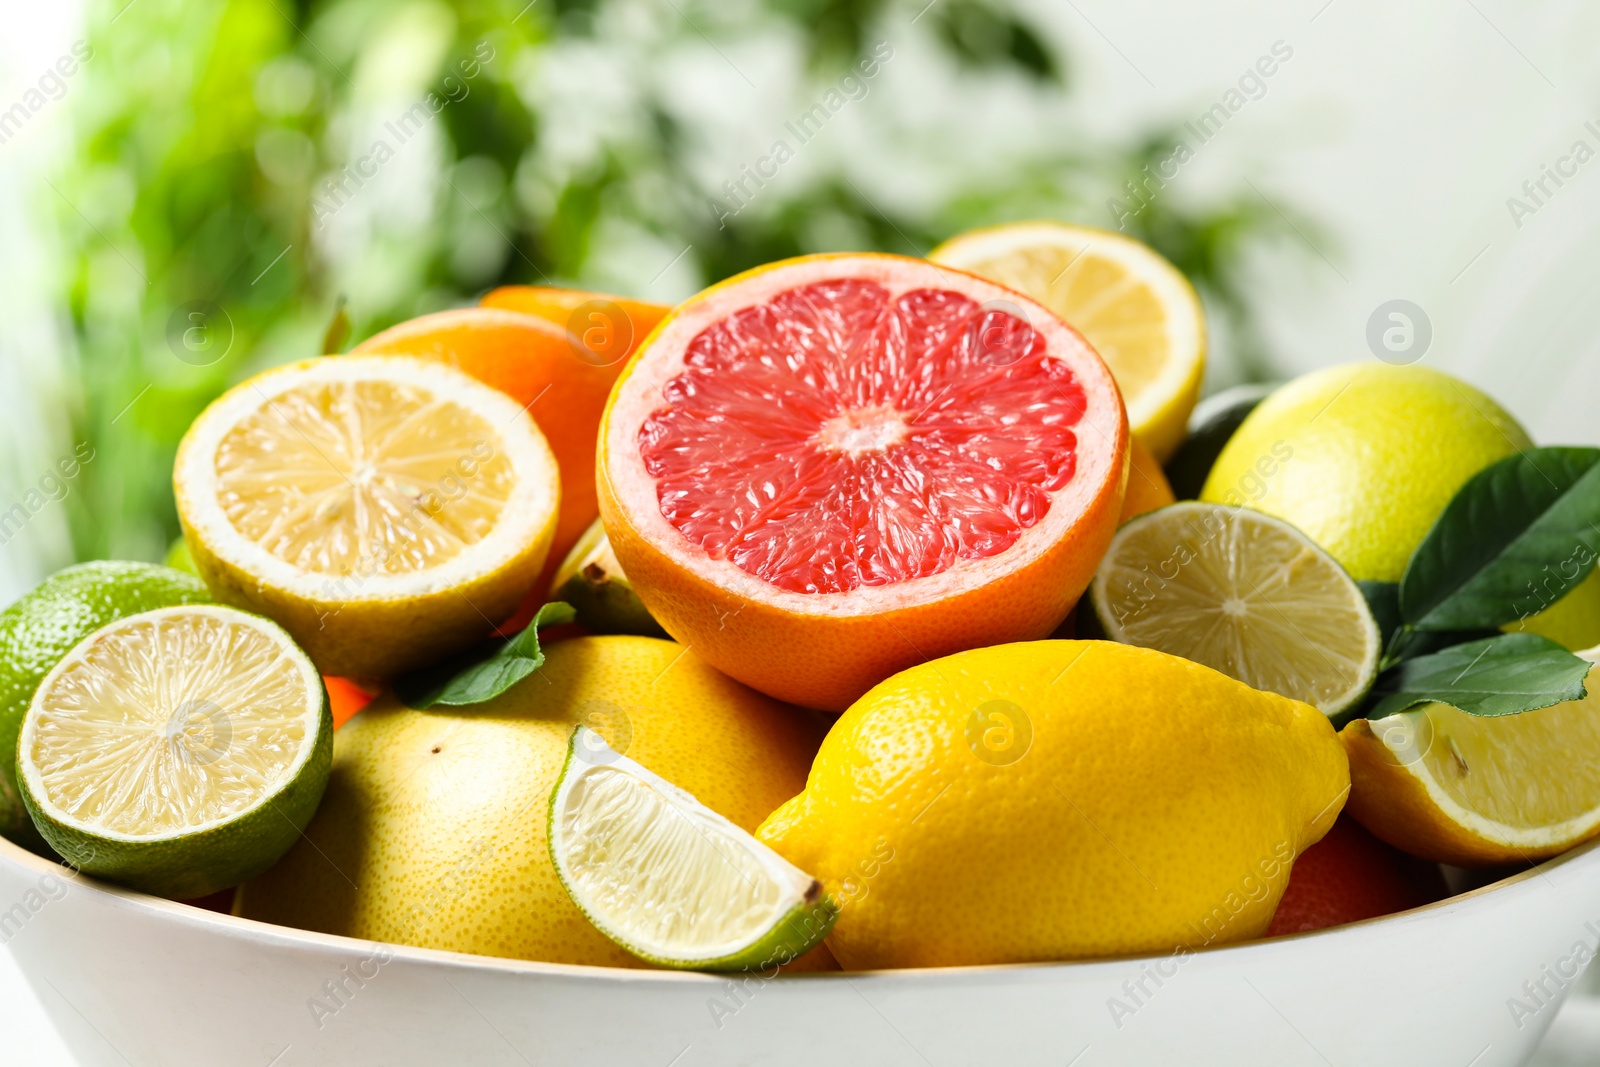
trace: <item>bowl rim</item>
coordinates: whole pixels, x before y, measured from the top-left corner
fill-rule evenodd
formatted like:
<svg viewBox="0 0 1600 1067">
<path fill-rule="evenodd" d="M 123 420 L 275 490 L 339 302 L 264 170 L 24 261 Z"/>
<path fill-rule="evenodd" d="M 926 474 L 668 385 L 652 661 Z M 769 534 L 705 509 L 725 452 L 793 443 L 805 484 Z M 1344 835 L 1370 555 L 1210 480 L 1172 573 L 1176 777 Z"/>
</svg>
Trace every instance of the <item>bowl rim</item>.
<svg viewBox="0 0 1600 1067">
<path fill-rule="evenodd" d="M 197 928 L 208 928 L 249 942 L 369 953 L 375 945 L 390 951 L 392 959 L 472 970 L 609 982 L 726 983 L 729 974 L 665 969 L 627 968 L 527 960 L 420 947 L 295 928 L 227 914 L 154 896 L 108 883 L 38 855 L 9 840 L 0 837 L 0 863 L 64 879 L 75 889 L 107 897 L 115 906 Z M 851 980 L 866 977 L 922 980 L 957 979 L 986 974 L 1021 975 L 1050 968 L 1083 971 L 1099 967 L 1117 967 L 1168 958 L 1178 952 L 1205 956 L 1285 951 L 1306 940 L 1360 937 L 1374 926 L 1425 921 L 1431 913 L 1481 904 L 1487 898 L 1524 892 L 1559 868 L 1582 863 L 1600 864 L 1599 835 L 1539 864 L 1487 884 L 1416 908 L 1324 929 L 1190 949 L 1177 947 L 1166 952 L 1018 963 L 812 972 L 770 975 L 763 971 L 745 972 L 766 980 L 804 981 Z"/>
</svg>

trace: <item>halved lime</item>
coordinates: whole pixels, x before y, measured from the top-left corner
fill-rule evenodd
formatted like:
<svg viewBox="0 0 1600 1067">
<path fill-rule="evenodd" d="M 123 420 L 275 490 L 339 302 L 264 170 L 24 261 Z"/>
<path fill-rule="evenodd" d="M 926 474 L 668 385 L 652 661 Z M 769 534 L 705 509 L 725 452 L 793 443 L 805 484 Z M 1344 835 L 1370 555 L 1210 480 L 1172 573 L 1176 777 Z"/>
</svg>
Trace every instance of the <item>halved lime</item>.
<svg viewBox="0 0 1600 1067">
<path fill-rule="evenodd" d="M 197 576 L 142 562 L 94 561 L 69 567 L 52 575 L 0 613 L 0 755 L 0 834 L 41 854 L 54 857 L 33 825 L 16 786 L 14 755 L 20 730 L 31 700 L 45 675 L 79 642 L 107 623 L 139 612 L 181 604 L 211 603 L 212 597 Z"/>
<path fill-rule="evenodd" d="M 1167 652 L 1203 664 L 1254 687 L 1304 701 L 1332 717 L 1351 707 L 1367 693 L 1376 675 L 1381 651 L 1381 636 L 1359 587 L 1335 560 L 1292 525 L 1254 510 L 1186 501 L 1132 519 L 1116 533 L 1091 585 L 1091 598 L 1100 624 L 1111 639 Z"/>
<path fill-rule="evenodd" d="M 599 930 L 632 954 L 667 967 L 719 971 L 773 968 L 801 955 L 825 938 L 838 911 L 817 880 L 687 793 L 611 749 L 599 734 L 580 725 L 573 733 L 565 766 L 550 799 L 548 841 L 557 874 L 575 903 Z"/>
<path fill-rule="evenodd" d="M 309 659 L 277 624 L 256 616 L 221 606 L 188 605 L 143 612 L 106 625 L 77 644 L 42 680 L 24 719 L 18 747 L 18 777 L 24 803 L 43 838 L 75 868 L 142 890 L 179 899 L 205 896 L 261 873 L 286 851 L 309 821 L 323 793 L 331 760 L 332 726 L 323 683 Z"/>
</svg>

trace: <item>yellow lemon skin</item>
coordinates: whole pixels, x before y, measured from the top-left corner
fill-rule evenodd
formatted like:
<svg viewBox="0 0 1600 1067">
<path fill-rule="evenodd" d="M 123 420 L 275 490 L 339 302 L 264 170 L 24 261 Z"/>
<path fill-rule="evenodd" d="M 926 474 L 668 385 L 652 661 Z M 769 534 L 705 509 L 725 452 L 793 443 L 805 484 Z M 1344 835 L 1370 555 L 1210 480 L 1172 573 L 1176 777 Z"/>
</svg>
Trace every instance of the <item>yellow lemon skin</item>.
<svg viewBox="0 0 1600 1067">
<path fill-rule="evenodd" d="M 631 636 L 579 637 L 551 645 L 542 669 L 489 703 L 461 708 L 408 709 L 392 696 L 379 697 L 336 734 L 329 788 L 303 839 L 271 870 L 241 888 L 234 910 L 248 918 L 370 940 L 521 959 L 627 967 L 646 967 L 592 926 L 563 890 L 547 850 L 546 821 L 549 798 L 564 763 L 571 731 L 581 721 L 598 731 L 615 747 L 748 831 L 801 786 L 822 730 L 817 720 L 730 680 L 675 642 Z"/>
<path fill-rule="evenodd" d="M 1200 500 L 1252 507 L 1291 522 L 1324 548 L 1358 580 L 1399 581 L 1414 551 L 1453 496 L 1472 475 L 1499 459 L 1532 445 L 1528 435 L 1511 416 L 1478 390 L 1446 374 L 1426 368 L 1370 362 L 1332 367 L 1298 378 L 1267 398 L 1249 415 L 1221 452 L 1202 489 Z"/>
<path fill-rule="evenodd" d="M 1600 645 L 1600 568 L 1596 568 L 1581 582 L 1543 610 L 1502 626 L 1505 632 L 1528 632 L 1547 637 L 1571 651 L 1580 651 Z M 1537 596 L 1529 596 L 1532 603 L 1543 603 L 1543 599 Z"/>
<path fill-rule="evenodd" d="M 1208 668 L 1152 650 L 1101 641 L 1043 641 L 994 646 L 938 659 L 895 675 L 868 692 L 841 716 L 819 750 L 804 792 L 771 815 L 757 834 L 792 862 L 817 876 L 842 907 L 828 946 L 845 969 L 1016 963 L 1171 950 L 1253 938 L 1264 931 L 1282 895 L 1294 858 L 1330 828 L 1349 789 L 1346 756 L 1327 718 L 1308 704 L 1254 690 Z"/>
</svg>

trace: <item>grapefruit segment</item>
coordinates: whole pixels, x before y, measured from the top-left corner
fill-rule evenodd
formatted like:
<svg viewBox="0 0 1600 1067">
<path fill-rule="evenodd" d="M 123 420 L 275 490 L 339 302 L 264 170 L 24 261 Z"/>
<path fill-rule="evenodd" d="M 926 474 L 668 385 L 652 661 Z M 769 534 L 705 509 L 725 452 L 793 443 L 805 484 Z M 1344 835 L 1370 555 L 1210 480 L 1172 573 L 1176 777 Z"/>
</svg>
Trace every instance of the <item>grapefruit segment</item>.
<svg viewBox="0 0 1600 1067">
<path fill-rule="evenodd" d="M 894 255 L 805 256 L 737 276 L 686 302 L 665 319 L 618 380 L 601 430 L 600 504 L 614 551 L 641 598 L 666 629 L 723 671 L 785 700 L 838 710 L 887 675 L 931 657 L 990 643 L 1043 637 L 1059 623 L 1086 584 L 1118 518 L 1127 466 L 1127 421 L 1109 371 L 1079 335 L 1036 303 L 974 276 Z"/>
</svg>

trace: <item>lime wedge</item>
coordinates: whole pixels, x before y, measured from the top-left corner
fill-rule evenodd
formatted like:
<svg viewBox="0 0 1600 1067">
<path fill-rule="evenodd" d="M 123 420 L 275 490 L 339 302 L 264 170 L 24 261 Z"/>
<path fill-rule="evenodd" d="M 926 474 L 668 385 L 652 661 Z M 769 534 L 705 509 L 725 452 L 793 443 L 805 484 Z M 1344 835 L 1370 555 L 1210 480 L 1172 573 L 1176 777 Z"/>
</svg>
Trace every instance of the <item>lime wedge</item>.
<svg viewBox="0 0 1600 1067">
<path fill-rule="evenodd" d="M 550 800 L 548 841 L 557 874 L 574 902 L 600 931 L 635 956 L 666 967 L 719 971 L 775 967 L 803 954 L 826 936 L 838 911 L 816 880 L 687 793 L 609 748 L 598 733 L 579 725 L 572 734 L 566 763 Z"/>
<path fill-rule="evenodd" d="M 134 614 L 98 629 L 79 643 L 43 678 L 24 718 L 18 746 L 18 777 L 24 802 L 40 834 L 65 859 L 80 870 L 159 895 L 182 899 L 202 896 L 239 883 L 266 869 L 293 844 L 319 804 L 331 762 L 332 726 L 323 684 L 309 659 L 276 623 L 221 606 L 187 605 Z"/>
<path fill-rule="evenodd" d="M 1113 640 L 1159 650 L 1211 667 L 1253 687 L 1304 701 L 1333 718 L 1364 697 L 1376 676 L 1381 650 L 1381 636 L 1359 587 L 1333 558 L 1290 524 L 1253 510 L 1187 501 L 1151 512 L 1123 525 L 1113 539 L 1091 585 L 1091 598 L 1099 623 Z"/>
</svg>

